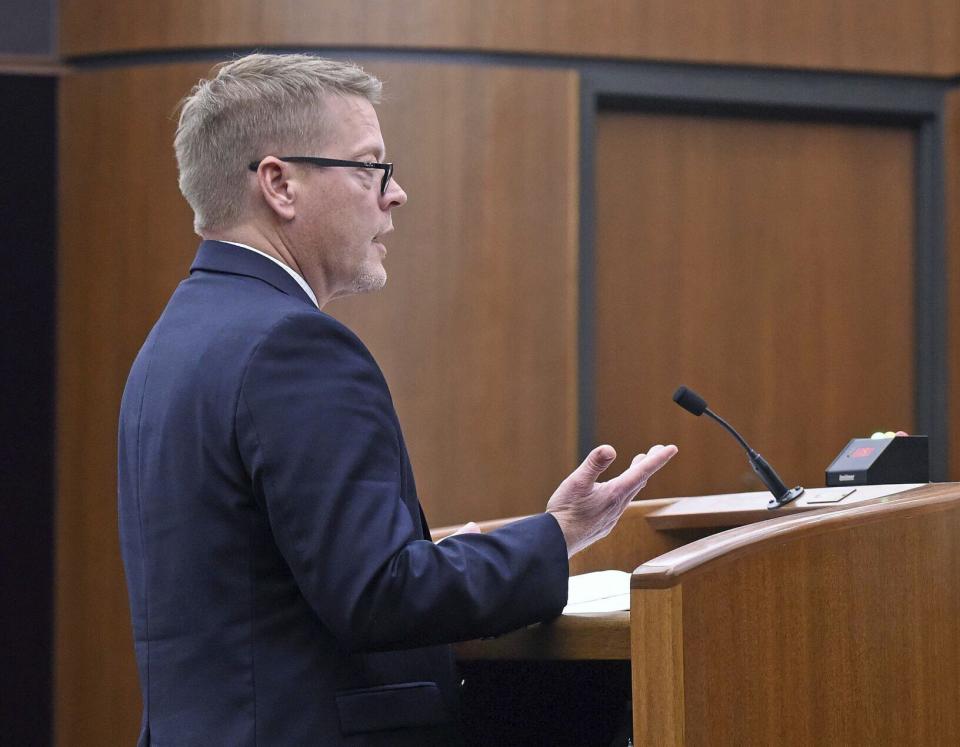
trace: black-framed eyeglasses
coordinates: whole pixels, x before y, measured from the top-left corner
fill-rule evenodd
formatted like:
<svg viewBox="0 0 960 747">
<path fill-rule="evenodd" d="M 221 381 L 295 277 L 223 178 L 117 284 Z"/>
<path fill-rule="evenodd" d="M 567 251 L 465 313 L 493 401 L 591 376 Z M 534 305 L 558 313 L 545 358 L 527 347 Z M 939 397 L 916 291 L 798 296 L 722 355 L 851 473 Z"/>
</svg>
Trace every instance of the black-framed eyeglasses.
<svg viewBox="0 0 960 747">
<path fill-rule="evenodd" d="M 285 162 L 306 163 L 323 167 L 348 167 L 370 169 L 379 169 L 384 171 L 380 187 L 381 195 L 385 194 L 389 183 L 393 175 L 394 167 L 393 163 L 367 162 L 307 156 L 284 156 L 276 158 Z M 252 171 L 257 171 L 261 161 L 254 161 L 249 164 L 248 168 Z"/>
</svg>

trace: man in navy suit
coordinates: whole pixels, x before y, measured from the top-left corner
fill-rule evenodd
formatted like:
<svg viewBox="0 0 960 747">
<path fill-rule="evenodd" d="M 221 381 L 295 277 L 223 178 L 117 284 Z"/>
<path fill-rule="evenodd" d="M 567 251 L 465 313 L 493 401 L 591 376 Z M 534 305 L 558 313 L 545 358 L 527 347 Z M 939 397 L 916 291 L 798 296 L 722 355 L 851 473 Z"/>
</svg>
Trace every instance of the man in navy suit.
<svg viewBox="0 0 960 747">
<path fill-rule="evenodd" d="M 421 745 L 458 743 L 458 683 L 447 643 L 500 633 L 557 615 L 565 604 L 569 556 L 606 534 L 650 475 L 676 453 L 675 447 L 654 447 L 614 480 L 595 482 L 616 455 L 610 446 L 597 447 L 549 500 L 546 512 L 483 535 L 471 524 L 439 545 L 431 542 L 388 387 L 374 359 L 354 333 L 320 310 L 332 298 L 381 288 L 385 282 L 383 238 L 392 230 L 391 212 L 408 199 L 384 161 L 384 145 L 375 111 L 381 83 L 352 65 L 301 55 L 251 55 L 222 66 L 184 99 L 176 140 L 181 189 L 194 210 L 196 231 L 204 238 L 188 278 L 180 284 L 134 362 L 123 396 L 119 434 L 119 503 L 121 543 L 128 584 L 144 703 L 140 745 Z"/>
</svg>

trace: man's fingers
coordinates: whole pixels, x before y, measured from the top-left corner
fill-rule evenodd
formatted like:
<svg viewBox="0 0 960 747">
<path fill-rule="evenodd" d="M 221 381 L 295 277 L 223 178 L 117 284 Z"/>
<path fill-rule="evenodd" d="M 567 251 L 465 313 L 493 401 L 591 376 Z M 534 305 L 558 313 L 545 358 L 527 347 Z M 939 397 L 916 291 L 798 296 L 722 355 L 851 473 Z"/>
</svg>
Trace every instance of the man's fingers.
<svg viewBox="0 0 960 747">
<path fill-rule="evenodd" d="M 645 457 L 641 462 L 647 466 L 649 476 L 656 472 L 668 462 L 679 452 L 675 445 L 668 445 L 664 446 L 658 444 L 648 451 Z"/>
<path fill-rule="evenodd" d="M 595 482 L 598 476 L 609 467 L 616 457 L 616 452 L 611 445 L 601 445 L 592 450 L 580 466 L 574 473 L 577 479 L 587 482 Z"/>
<path fill-rule="evenodd" d="M 623 488 L 631 495 L 635 494 L 653 474 L 665 465 L 678 451 L 675 445 L 663 446 L 658 444 L 650 449 L 644 454 L 638 454 L 632 461 L 631 466 L 612 481 L 619 488 Z"/>
</svg>

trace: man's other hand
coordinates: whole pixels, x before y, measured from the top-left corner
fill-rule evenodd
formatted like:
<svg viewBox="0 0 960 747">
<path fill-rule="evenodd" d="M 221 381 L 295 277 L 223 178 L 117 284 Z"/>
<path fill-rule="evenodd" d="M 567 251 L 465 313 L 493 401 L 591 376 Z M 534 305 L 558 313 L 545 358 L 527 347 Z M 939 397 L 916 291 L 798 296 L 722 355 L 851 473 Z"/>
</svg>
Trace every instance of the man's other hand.
<svg viewBox="0 0 960 747">
<path fill-rule="evenodd" d="M 548 502 L 546 511 L 554 515 L 565 537 L 569 557 L 610 533 L 625 509 L 654 473 L 667 463 L 678 451 L 675 445 L 656 445 L 646 453 L 635 456 L 630 466 L 620 475 L 606 482 L 598 483 L 597 478 L 615 461 L 616 453 L 612 446 L 602 445 L 594 449 L 577 469 L 563 481 Z"/>
</svg>

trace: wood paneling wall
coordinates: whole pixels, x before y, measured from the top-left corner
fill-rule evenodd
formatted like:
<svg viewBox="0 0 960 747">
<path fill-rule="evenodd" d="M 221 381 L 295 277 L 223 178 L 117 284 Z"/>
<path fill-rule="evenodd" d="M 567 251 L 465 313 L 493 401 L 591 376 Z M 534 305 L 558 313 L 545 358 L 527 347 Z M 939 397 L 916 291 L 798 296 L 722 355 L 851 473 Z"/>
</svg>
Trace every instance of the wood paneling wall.
<svg viewBox="0 0 960 747">
<path fill-rule="evenodd" d="M 177 195 L 170 112 L 189 84 L 205 70 L 207 65 L 103 71 L 66 77 L 61 84 L 58 418 L 58 488 L 55 689 L 57 745 L 134 745 L 141 704 L 117 533 L 116 486 L 116 436 L 120 394 L 133 358 L 176 283 L 185 275 L 196 246 L 190 209 Z"/>
<path fill-rule="evenodd" d="M 578 88 L 574 73 L 536 70 L 372 64 L 368 67 L 386 80 L 387 100 L 379 113 L 390 159 L 396 161 L 396 176 L 411 198 L 395 215 L 396 233 L 388 238 L 388 285 L 382 293 L 336 301 L 327 309 L 358 332 L 383 366 L 400 414 L 427 516 L 434 525 L 541 511 L 557 484 L 575 466 L 577 437 L 577 342 Z"/>
<path fill-rule="evenodd" d="M 823 471 L 849 438 L 913 425 L 913 133 L 908 129 L 722 118 L 606 113 L 599 117 L 597 152 L 597 437 L 634 452 L 654 442 L 677 442 L 681 455 L 645 489 L 644 498 L 761 489 L 740 447 L 714 423 L 686 414 L 671 401 L 672 391 L 682 383 L 696 389 L 777 467 L 788 484 L 823 485 Z"/>
<path fill-rule="evenodd" d="M 573 73 L 450 66 L 370 65 L 387 80 L 388 100 L 380 110 L 387 146 L 411 202 L 396 214 L 397 230 L 388 243 L 390 282 L 382 294 L 336 303 L 330 310 L 358 328 L 381 360 L 403 420 L 426 512 L 435 525 L 538 511 L 576 460 L 576 78 Z M 56 661 L 57 743 L 63 745 L 131 744 L 135 739 L 140 703 L 116 526 L 116 429 L 120 395 L 130 363 L 177 282 L 186 275 L 197 244 L 189 208 L 178 193 L 172 148 L 174 104 L 210 66 L 191 64 L 95 71 L 68 76 L 62 82 L 59 355 L 57 656 Z"/>
<path fill-rule="evenodd" d="M 403 0 L 391 3 L 369 0 L 214 0 L 198 4 L 167 0 L 62 0 L 61 51 L 67 56 L 182 48 L 276 46 L 372 46 L 409 49 L 428 48 L 517 52 L 760 66 L 773 66 L 948 76 L 960 73 L 960 5 L 954 0 L 918 0 L 889 3 L 870 0 L 809 0 L 803 3 L 785 3 L 780 0 L 581 0 L 559 3 L 548 0 Z"/>
</svg>

